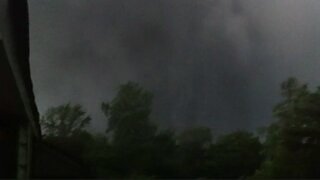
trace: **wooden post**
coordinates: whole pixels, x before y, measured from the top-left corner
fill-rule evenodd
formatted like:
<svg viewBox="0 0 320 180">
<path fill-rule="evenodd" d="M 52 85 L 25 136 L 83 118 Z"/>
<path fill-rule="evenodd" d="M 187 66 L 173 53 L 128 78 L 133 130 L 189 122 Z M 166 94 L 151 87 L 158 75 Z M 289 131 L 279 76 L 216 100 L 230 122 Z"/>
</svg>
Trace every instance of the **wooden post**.
<svg viewBox="0 0 320 180">
<path fill-rule="evenodd" d="M 31 132 L 30 125 L 22 124 L 21 123 L 19 130 L 18 149 L 17 169 L 17 178 L 19 179 L 23 179 L 30 178 L 30 174 L 31 158 Z"/>
</svg>

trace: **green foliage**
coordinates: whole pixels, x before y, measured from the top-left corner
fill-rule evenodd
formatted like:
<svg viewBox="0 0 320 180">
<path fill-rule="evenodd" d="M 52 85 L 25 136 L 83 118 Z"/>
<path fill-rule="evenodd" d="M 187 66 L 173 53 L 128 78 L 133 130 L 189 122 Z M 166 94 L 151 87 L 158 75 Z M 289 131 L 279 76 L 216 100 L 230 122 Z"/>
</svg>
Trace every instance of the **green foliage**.
<svg viewBox="0 0 320 180">
<path fill-rule="evenodd" d="M 174 131 L 169 130 L 165 130 L 160 132 L 155 136 L 151 147 L 148 152 L 145 152 L 149 155 L 150 161 L 149 159 L 148 170 L 148 174 L 151 174 L 159 178 L 173 178 L 177 176 L 176 172 L 177 167 L 176 156 L 176 148 L 177 150 L 176 143 L 175 135 Z"/>
<path fill-rule="evenodd" d="M 282 94 L 284 98 L 282 102 L 277 105 L 274 110 L 274 116 L 279 120 L 275 122 L 268 127 L 266 133 L 266 139 L 264 151 L 266 159 L 261 169 L 256 173 L 256 177 L 277 178 L 314 178 L 320 176 L 319 170 L 320 166 L 320 156 L 318 152 L 320 151 L 320 91 L 319 89 L 313 92 L 309 90 L 306 84 L 301 84 L 295 79 L 291 78 L 282 84 Z"/>
<path fill-rule="evenodd" d="M 54 172 L 50 172 L 51 176 L 47 176 L 40 170 L 42 175 L 41 178 L 64 178 L 63 174 L 65 174 L 69 177 L 67 169 L 68 170 L 75 168 L 79 171 L 81 168 L 81 172 L 72 172 L 75 173 L 72 178 L 92 178 L 94 173 L 91 172 L 91 165 L 86 160 L 86 155 L 89 151 L 90 145 L 94 140 L 91 134 L 85 131 L 79 131 L 67 137 L 57 136 L 47 136 L 44 138 L 42 143 L 52 148 L 53 156 L 52 158 L 50 154 L 45 154 L 42 158 L 45 163 L 47 158 L 49 161 L 47 164 L 43 164 L 43 166 L 52 170 L 57 169 L 61 169 L 61 166 L 66 168 L 66 171 L 62 174 L 58 172 L 59 176 L 54 176 Z M 57 162 L 56 160 L 51 160 L 54 164 L 50 163 L 50 159 L 55 158 L 55 156 L 60 157 L 60 156 L 64 157 L 60 163 L 61 164 L 59 167 L 55 167 Z M 71 165 L 71 167 L 67 167 Z"/>
<path fill-rule="evenodd" d="M 211 129 L 206 127 L 192 127 L 194 128 L 190 128 L 183 131 L 182 132 L 178 137 L 178 143 L 181 145 L 190 145 L 202 147 L 202 148 L 211 144 L 212 140 L 212 138 Z"/>
<path fill-rule="evenodd" d="M 104 103 L 102 105 L 102 109 L 108 119 L 108 128 L 107 132 L 111 132 L 113 135 L 113 144 L 123 150 L 133 151 L 140 146 L 151 142 L 154 137 L 156 131 L 156 127 L 150 122 L 149 117 L 151 110 L 152 100 L 153 94 L 145 90 L 136 83 L 129 82 L 121 86 L 116 96 L 111 102 L 110 104 Z"/>
<path fill-rule="evenodd" d="M 207 157 L 207 151 L 211 143 L 212 139 L 211 129 L 204 127 L 193 127 L 195 128 L 190 128 L 183 131 L 180 134 L 177 138 L 178 145 L 177 149 L 177 153 L 176 157 L 178 162 L 178 173 L 179 177 L 187 178 L 204 177 L 203 173 L 205 169 L 205 164 Z"/>
<path fill-rule="evenodd" d="M 85 131 L 79 131 L 79 132 L 67 137 L 55 136 L 48 136 L 44 138 L 45 142 L 55 146 L 57 148 L 70 156 L 75 159 L 80 160 L 84 157 L 83 156 L 87 151 L 91 142 L 93 141 L 93 138 L 91 134 Z"/>
<path fill-rule="evenodd" d="M 108 119 L 108 127 L 107 132 L 112 135 L 112 143 L 113 147 L 116 152 L 117 165 L 120 176 L 140 176 L 149 175 L 147 173 L 150 168 L 150 164 L 153 156 L 148 153 L 152 151 L 152 147 L 156 134 L 156 126 L 150 121 L 149 116 L 151 112 L 151 109 L 153 94 L 145 90 L 135 82 L 129 82 L 121 86 L 116 96 L 110 103 L 102 103 L 102 109 Z"/>
<path fill-rule="evenodd" d="M 66 105 L 62 105 L 55 107 L 49 108 L 45 114 L 41 119 L 40 122 L 43 130 L 43 134 L 46 136 L 61 137 L 69 137 L 80 131 L 82 131 L 90 122 L 91 118 L 87 115 L 86 114 L 81 105 L 77 105 L 65 104 Z"/>
<path fill-rule="evenodd" d="M 114 130 L 121 126 L 123 121 L 149 121 L 149 116 L 151 112 L 151 109 L 153 94 L 143 89 L 139 84 L 129 81 L 127 84 L 121 85 L 116 97 L 112 100 L 110 104 L 106 103 L 102 103 L 102 109 L 105 114 L 108 118 L 108 131 Z M 144 123 L 142 122 L 136 122 L 139 123 Z"/>
<path fill-rule="evenodd" d="M 300 84 L 295 78 L 290 78 L 281 85 L 282 102 L 276 105 L 273 112 L 276 120 L 267 127 L 260 129 L 263 141 L 262 145 L 260 139 L 252 133 L 244 131 L 238 131 L 213 138 L 211 129 L 206 127 L 193 127 L 178 133 L 172 130 L 165 130 L 159 131 L 156 125 L 151 121 L 150 117 L 153 95 L 136 83 L 131 82 L 121 85 L 115 98 L 110 103 L 102 103 L 101 107 L 108 121 L 108 126 L 106 134 L 94 134 L 86 132 L 84 128 L 89 123 L 90 119 L 82 109 L 80 105 L 71 106 L 70 104 L 50 108 L 42 119 L 42 123 L 46 136 L 45 141 L 54 145 L 65 152 L 71 157 L 78 160 L 92 173 L 99 178 L 137 178 L 142 179 L 165 178 L 314 178 L 319 177 L 320 161 L 320 104 L 320 88 L 311 93 L 306 84 Z"/>
<path fill-rule="evenodd" d="M 58 152 L 68 156 L 71 159 L 76 162 L 82 167 L 84 172 L 78 173 L 86 175 L 85 177 L 91 177 L 91 170 L 85 156 L 90 148 L 90 145 L 94 140 L 91 134 L 85 131 L 86 126 L 90 123 L 91 118 L 86 114 L 81 105 L 64 104 L 56 107 L 49 108 L 46 112 L 42 117 L 40 122 L 43 130 L 43 139 L 44 143 L 48 144 L 54 147 Z"/>
<path fill-rule="evenodd" d="M 242 178 L 251 176 L 260 165 L 263 159 L 261 154 L 262 146 L 258 138 L 251 133 L 244 131 L 238 131 L 220 137 L 215 144 L 212 145 L 209 151 L 209 156 L 211 168 L 209 169 L 215 169 L 215 171 L 210 173 L 211 177 L 220 178 Z"/>
</svg>

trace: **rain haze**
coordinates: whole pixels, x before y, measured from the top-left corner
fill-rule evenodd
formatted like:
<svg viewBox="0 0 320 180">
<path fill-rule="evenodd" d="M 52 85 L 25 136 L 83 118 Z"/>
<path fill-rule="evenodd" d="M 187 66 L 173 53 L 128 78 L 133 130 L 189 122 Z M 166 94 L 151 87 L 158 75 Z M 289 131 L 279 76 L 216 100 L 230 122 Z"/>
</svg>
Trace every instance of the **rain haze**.
<svg viewBox="0 0 320 180">
<path fill-rule="evenodd" d="M 319 84 L 320 54 L 320 1 L 316 0 L 163 0 L 52 0 L 29 0 L 31 57 L 31 69 L 36 100 L 41 115 L 47 108 L 69 102 L 82 104 L 92 117 L 92 129 L 96 131 L 104 131 L 107 123 L 100 109 L 101 102 L 111 100 L 115 95 L 119 86 L 129 80 L 136 81 L 154 93 L 154 101 L 152 119 L 164 127 L 182 128 L 203 125 L 211 128 L 218 133 L 240 129 L 253 130 L 272 121 L 272 108 L 280 99 L 280 83 L 292 75 L 311 84 Z"/>
</svg>

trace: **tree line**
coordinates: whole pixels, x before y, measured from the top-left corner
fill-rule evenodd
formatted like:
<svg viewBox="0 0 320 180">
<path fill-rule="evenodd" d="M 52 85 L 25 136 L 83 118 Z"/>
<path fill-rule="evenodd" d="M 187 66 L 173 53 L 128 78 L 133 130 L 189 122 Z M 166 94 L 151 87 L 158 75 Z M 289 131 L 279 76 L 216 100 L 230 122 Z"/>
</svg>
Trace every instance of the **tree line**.
<svg viewBox="0 0 320 180">
<path fill-rule="evenodd" d="M 273 111 L 274 119 L 271 124 L 258 130 L 259 134 L 242 130 L 214 137 L 210 128 L 204 127 L 193 127 L 177 132 L 171 129 L 160 129 L 150 118 L 153 94 L 136 83 L 131 82 L 121 85 L 115 98 L 110 102 L 101 103 L 101 108 L 108 123 L 105 133 L 91 133 L 87 129 L 91 119 L 80 104 L 66 104 L 51 108 L 42 116 L 41 121 L 44 141 L 57 147 L 73 158 L 81 162 L 88 171 L 91 177 L 104 178 L 254 178 L 315 178 L 320 177 L 320 116 L 320 88 L 312 91 L 308 88 L 307 84 L 303 84 L 294 78 L 290 78 L 281 84 L 282 101 L 275 106 Z"/>
</svg>

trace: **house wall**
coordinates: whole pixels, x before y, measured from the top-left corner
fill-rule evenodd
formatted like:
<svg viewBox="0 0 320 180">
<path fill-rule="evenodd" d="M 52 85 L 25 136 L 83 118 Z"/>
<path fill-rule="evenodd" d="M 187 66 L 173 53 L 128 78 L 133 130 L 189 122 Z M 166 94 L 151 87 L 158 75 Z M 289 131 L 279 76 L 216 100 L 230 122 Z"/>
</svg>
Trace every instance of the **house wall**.
<svg viewBox="0 0 320 180">
<path fill-rule="evenodd" d="M 28 25 L 27 0 L 0 0 L 0 95 L 0 179 L 5 178 L 17 178 L 24 179 L 32 177 L 83 177 L 87 176 L 83 167 L 79 163 L 75 162 L 67 156 L 51 147 L 45 146 L 41 140 L 41 134 L 39 122 L 39 117 L 35 103 L 32 87 L 29 63 L 29 48 Z"/>
<path fill-rule="evenodd" d="M 38 121 L 39 117 L 32 88 L 32 84 L 30 71 L 29 58 L 29 26 L 28 22 L 27 1 L 25 0 L 0 0 L 0 38 L 2 34 L 2 40 L 8 57 L 8 61 L 13 75 L 15 80 L 15 83 L 19 92 L 20 99 L 24 107 L 19 113 L 24 113 L 26 120 L 30 123 L 34 136 L 39 137 L 41 136 L 40 127 Z"/>
<path fill-rule="evenodd" d="M 11 124 L 2 125 L 1 123 L 0 132 L 0 142 L 1 146 L 0 151 L 0 157 L 1 161 L 0 162 L 0 177 L 1 179 L 6 178 L 12 178 L 16 177 L 16 169 L 17 155 L 16 157 L 17 151 L 17 131 L 16 126 L 11 126 Z M 2 118 L 6 118 L 8 117 L 3 114 L 0 115 L 1 120 Z"/>
<path fill-rule="evenodd" d="M 18 93 L 17 89 L 14 85 L 14 79 L 10 71 L 10 68 L 7 59 L 4 47 L 2 41 L 0 41 L 0 80 L 1 84 L 0 89 L 0 141 L 0 178 L 11 178 L 15 177 L 16 173 L 17 152 L 18 126 L 18 120 L 19 118 L 15 112 L 15 110 L 19 105 L 16 97 Z"/>
<path fill-rule="evenodd" d="M 0 0 L 0 87 L 0 148 L 0 178 L 25 178 L 30 177 L 30 173 L 32 154 L 32 141 L 40 137 L 40 127 L 38 121 L 38 113 L 35 105 L 30 74 L 29 63 L 28 15 L 27 10 L 27 0 Z"/>
</svg>

